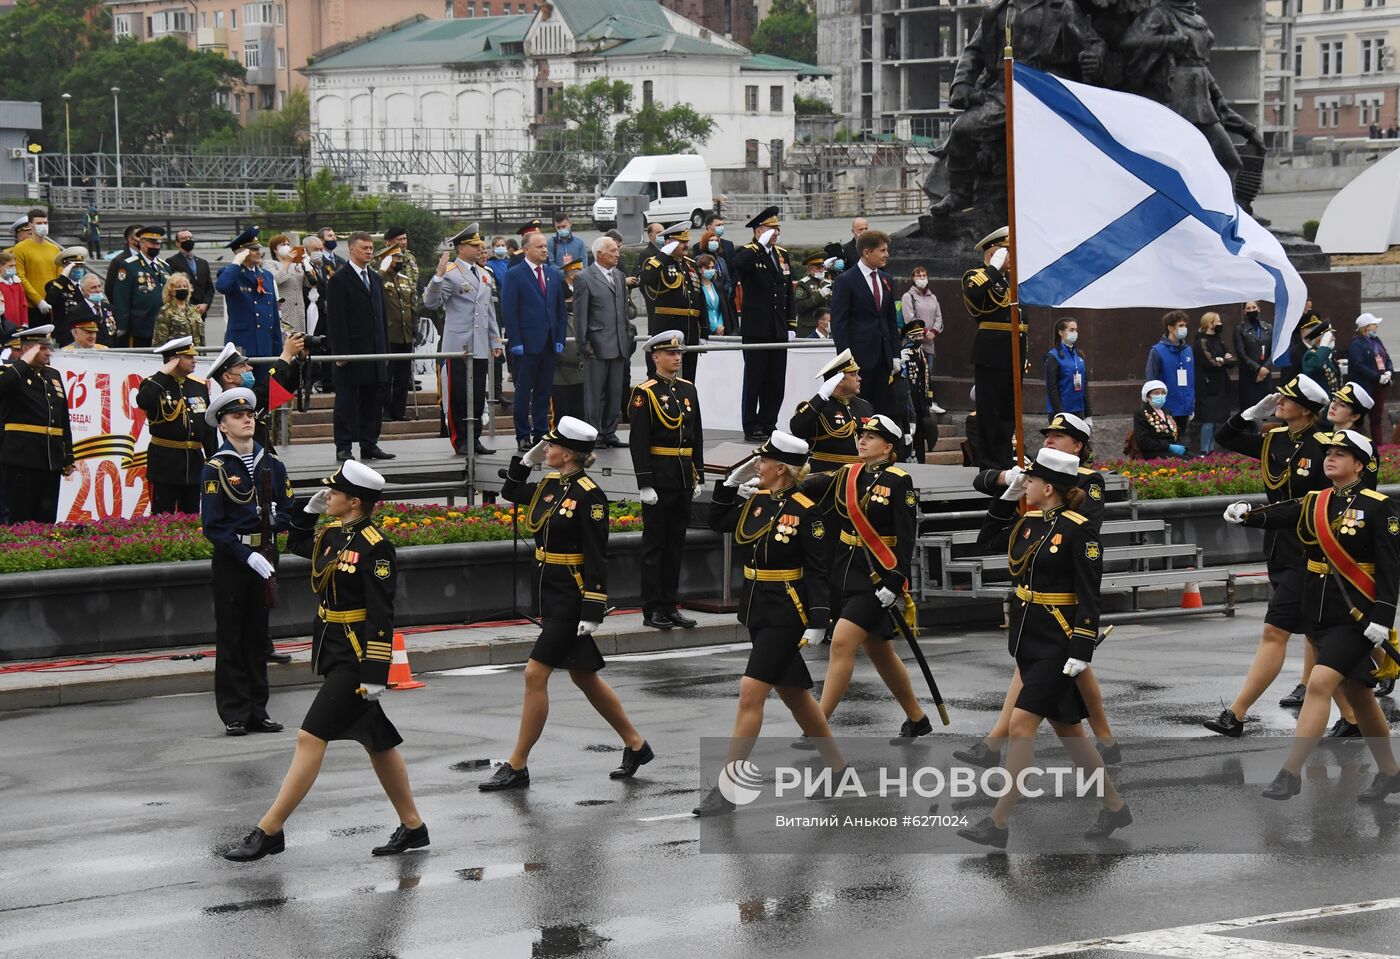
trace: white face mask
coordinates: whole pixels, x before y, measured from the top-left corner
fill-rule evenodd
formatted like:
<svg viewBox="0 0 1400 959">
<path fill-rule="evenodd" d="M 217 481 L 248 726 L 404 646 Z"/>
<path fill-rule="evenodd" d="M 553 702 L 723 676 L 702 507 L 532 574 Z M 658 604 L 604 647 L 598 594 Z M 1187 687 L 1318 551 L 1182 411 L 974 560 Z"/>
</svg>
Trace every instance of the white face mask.
<svg viewBox="0 0 1400 959">
<path fill-rule="evenodd" d="M 926 288 L 928 284 L 928 279 L 925 277 L 918 277 L 913 280 L 915 286 L 921 290 Z"/>
<path fill-rule="evenodd" d="M 1067 331 L 1064 335 L 1064 342 L 1068 345 L 1073 345 L 1077 343 L 1078 335 L 1078 331 Z"/>
<path fill-rule="evenodd" d="M 37 238 L 46 238 L 49 233 L 49 228 L 48 224 L 34 224 L 34 233 Z"/>
<path fill-rule="evenodd" d="M 289 245 L 283 244 L 276 249 L 277 256 L 282 257 L 290 257 L 291 253 L 291 248 Z"/>
</svg>

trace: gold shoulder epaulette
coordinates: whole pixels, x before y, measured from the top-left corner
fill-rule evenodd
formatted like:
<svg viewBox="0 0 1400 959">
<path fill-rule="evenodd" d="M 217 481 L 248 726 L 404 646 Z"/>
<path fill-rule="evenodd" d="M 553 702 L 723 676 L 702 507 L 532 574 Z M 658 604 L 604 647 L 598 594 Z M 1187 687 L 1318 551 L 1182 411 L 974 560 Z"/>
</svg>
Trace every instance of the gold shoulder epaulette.
<svg viewBox="0 0 1400 959">
<path fill-rule="evenodd" d="M 1088 521 L 1086 517 L 1075 511 L 1071 510 L 1067 510 L 1062 514 L 1065 518 L 1069 519 L 1077 524 L 1082 525 Z"/>
<path fill-rule="evenodd" d="M 591 491 L 597 488 L 597 484 L 587 476 L 580 477 L 579 483 L 580 487 L 586 491 Z"/>
<path fill-rule="evenodd" d="M 678 376 L 674 381 L 680 383 L 685 383 L 689 385 L 694 385 L 693 382 L 682 377 Z"/>
<path fill-rule="evenodd" d="M 963 276 L 963 283 L 975 286 L 979 286 L 987 283 L 987 277 L 984 270 L 978 269 L 971 269 L 965 272 Z"/>
<path fill-rule="evenodd" d="M 1271 429 L 1267 432 L 1272 433 L 1288 432 L 1287 426 L 1280 426 Z"/>
<path fill-rule="evenodd" d="M 1363 488 L 1361 491 L 1362 495 L 1366 496 L 1373 499 L 1381 501 L 1388 501 L 1389 497 L 1377 491 Z"/>
<path fill-rule="evenodd" d="M 810 508 L 814 506 L 814 501 L 803 493 L 798 492 L 793 494 L 792 499 L 805 508 Z"/>
<path fill-rule="evenodd" d="M 886 468 L 885 472 L 898 476 L 903 476 L 907 477 L 909 474 L 901 468 L 896 466 L 891 466 Z"/>
<path fill-rule="evenodd" d="M 1043 510 L 1037 509 L 1028 510 L 1023 514 L 1023 517 L 1043 517 Z"/>
<path fill-rule="evenodd" d="M 361 529 L 361 534 L 370 545 L 376 545 L 383 540 L 383 535 L 374 525 L 367 525 Z"/>
<path fill-rule="evenodd" d="M 1078 471 L 1079 475 L 1093 475 L 1096 471 L 1090 468 L 1083 466 L 1079 466 Z"/>
<path fill-rule="evenodd" d="M 552 480 L 557 480 L 562 476 L 558 471 L 554 471 L 547 474 L 544 478 L 545 481 Z"/>
<path fill-rule="evenodd" d="M 659 267 L 660 263 L 658 257 L 653 256 L 648 259 L 644 265 L 646 267 Z"/>
<path fill-rule="evenodd" d="M 641 389 L 649 389 L 656 385 L 657 381 L 654 379 L 647 379 L 637 387 Z"/>
<path fill-rule="evenodd" d="M 205 379 L 191 375 L 186 378 L 189 380 L 200 384 L 205 385 L 207 381 Z"/>
</svg>

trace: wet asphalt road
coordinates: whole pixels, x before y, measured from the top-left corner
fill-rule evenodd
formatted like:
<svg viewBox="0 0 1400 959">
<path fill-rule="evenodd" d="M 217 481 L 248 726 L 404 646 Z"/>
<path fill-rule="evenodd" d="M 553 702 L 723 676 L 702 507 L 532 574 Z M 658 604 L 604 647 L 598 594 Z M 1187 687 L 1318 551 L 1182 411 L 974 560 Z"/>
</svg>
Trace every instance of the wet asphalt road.
<svg viewBox="0 0 1400 959">
<path fill-rule="evenodd" d="M 333 743 L 317 787 L 287 826 L 287 853 L 244 866 L 217 857 L 248 830 L 272 798 L 290 757 L 294 734 L 226 739 L 217 725 L 209 694 L 0 714 L 0 781 L 8 838 L 0 863 L 0 956 L 45 957 L 499 957 L 767 956 L 970 957 L 1070 941 L 1357 901 L 1394 893 L 1394 857 L 1133 854 L 1130 832 L 1108 856 L 987 856 L 974 847 L 943 855 L 741 856 L 701 854 L 697 821 L 679 817 L 699 800 L 699 735 L 727 735 L 746 653 L 732 650 L 664 658 L 616 658 L 605 672 L 659 757 L 631 783 L 606 778 L 620 756 L 611 733 L 564 677 L 555 677 L 550 725 L 531 759 L 532 788 L 505 795 L 480 794 L 474 787 L 509 750 L 517 723 L 520 669 L 427 676 L 428 689 L 388 695 L 387 709 L 404 735 L 411 777 L 433 840 L 431 849 L 390 860 L 368 856 L 395 823 L 358 745 Z M 1262 606 L 1238 616 L 1121 627 L 1095 660 L 1119 736 L 1206 736 L 1195 722 L 1231 697 L 1253 651 Z M 925 641 L 954 718 L 951 732 L 960 742 L 988 726 L 1009 672 L 1002 639 L 991 631 Z M 1396 910 L 1269 928 L 1254 938 L 1395 955 Z M 901 716 L 865 660 L 836 720 L 837 733 L 892 734 Z M 1253 714 L 1252 734 L 1288 732 L 1293 717 L 1273 704 L 1297 680 L 1297 640 L 1284 674 Z M 273 694 L 271 714 L 293 728 L 312 698 L 310 688 Z M 791 736 L 797 729 L 775 698 L 769 700 L 767 734 Z M 1131 952 L 1065 951 L 1075 957 L 1158 955 L 1146 947 Z M 1092 819 L 1092 807 L 1067 813 L 1076 831 Z M 808 656 L 818 680 L 824 665 L 819 654 Z"/>
</svg>

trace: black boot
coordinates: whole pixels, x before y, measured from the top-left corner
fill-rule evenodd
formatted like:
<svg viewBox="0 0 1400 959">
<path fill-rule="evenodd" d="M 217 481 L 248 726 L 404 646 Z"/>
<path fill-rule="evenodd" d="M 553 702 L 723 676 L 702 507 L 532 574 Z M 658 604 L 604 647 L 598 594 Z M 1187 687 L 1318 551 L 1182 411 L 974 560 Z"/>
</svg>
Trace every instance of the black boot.
<svg viewBox="0 0 1400 959">
<path fill-rule="evenodd" d="M 396 855 L 408 850 L 422 848 L 429 845 L 429 836 L 425 822 L 418 826 L 411 829 L 402 824 L 397 827 L 386 844 L 372 848 L 372 855 L 377 856 Z"/>
<path fill-rule="evenodd" d="M 979 741 L 969 748 L 955 750 L 952 756 L 961 761 L 987 769 L 999 767 L 1001 763 L 1000 751 L 991 749 L 984 741 Z"/>
<path fill-rule="evenodd" d="M 654 754 L 648 743 L 644 741 L 640 749 L 636 750 L 625 747 L 622 760 L 620 766 L 609 774 L 611 779 L 621 779 L 632 778 L 640 767 L 654 759 Z"/>
<path fill-rule="evenodd" d="M 1281 769 L 1268 788 L 1263 791 L 1262 795 L 1266 798 L 1276 800 L 1285 801 L 1300 793 L 1301 789 L 1301 778 L 1285 769 Z"/>
<path fill-rule="evenodd" d="M 914 721 L 906 719 L 903 723 L 898 736 L 889 740 L 889 745 L 907 745 L 912 743 L 916 738 L 931 734 L 932 730 L 931 721 L 926 713 L 920 720 Z"/>
<path fill-rule="evenodd" d="M 1107 746 L 1102 743 L 1096 743 L 1096 747 L 1105 766 L 1113 766 L 1120 765 L 1122 761 L 1121 745 L 1116 742 L 1114 744 Z"/>
<path fill-rule="evenodd" d="M 1377 698 L 1389 696 L 1395 691 L 1396 679 L 1388 679 L 1379 682 L 1375 690 L 1375 695 Z"/>
<path fill-rule="evenodd" d="M 280 830 L 270 835 L 255 827 L 240 844 L 224 854 L 225 859 L 237 862 L 255 861 L 269 855 L 276 855 L 284 851 L 285 845 L 284 832 Z"/>
<path fill-rule="evenodd" d="M 1084 834 L 1085 839 L 1095 839 L 1108 838 L 1116 830 L 1130 825 L 1133 820 L 1129 807 L 1125 803 L 1119 810 L 1112 811 L 1105 808 L 1101 809 L 1095 822 Z"/>
<path fill-rule="evenodd" d="M 1233 738 L 1238 738 L 1242 736 L 1244 729 L 1244 723 L 1228 708 L 1224 708 L 1215 720 L 1207 720 L 1202 724 L 1208 729 L 1222 735 Z"/>
<path fill-rule="evenodd" d="M 1290 693 L 1279 700 L 1279 706 L 1286 708 L 1294 708 L 1302 706 L 1305 698 L 1306 686 L 1302 683 L 1298 683 Z"/>
<path fill-rule="evenodd" d="M 492 777 L 486 781 L 478 784 L 479 791 L 496 791 L 515 788 L 527 788 L 530 784 L 528 768 L 514 769 L 507 761 L 498 765 Z"/>
<path fill-rule="evenodd" d="M 1372 784 L 1365 790 L 1358 794 L 1357 801 L 1363 803 L 1382 803 L 1389 794 L 1400 792 L 1400 772 L 1389 774 L 1378 772 L 1373 779 Z"/>
<path fill-rule="evenodd" d="M 1343 718 L 1339 718 L 1328 731 L 1325 738 L 1356 738 L 1361 736 L 1361 732 L 1359 726 L 1346 720 Z"/>
<path fill-rule="evenodd" d="M 718 787 L 714 787 L 699 805 L 692 810 L 692 814 L 697 817 L 708 817 L 731 814 L 737 806 L 724 797 Z"/>
<path fill-rule="evenodd" d="M 957 835 L 976 843 L 1000 849 L 1005 849 L 1009 838 L 1009 828 L 997 827 L 990 817 L 985 817 L 974 826 L 959 829 Z"/>
</svg>

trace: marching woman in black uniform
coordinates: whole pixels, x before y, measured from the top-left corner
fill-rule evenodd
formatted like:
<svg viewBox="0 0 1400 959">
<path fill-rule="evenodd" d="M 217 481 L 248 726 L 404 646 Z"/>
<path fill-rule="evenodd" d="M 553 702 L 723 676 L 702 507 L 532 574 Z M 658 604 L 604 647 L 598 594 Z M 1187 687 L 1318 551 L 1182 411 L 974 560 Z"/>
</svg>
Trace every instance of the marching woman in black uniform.
<svg viewBox="0 0 1400 959">
<path fill-rule="evenodd" d="M 592 462 L 598 430 L 580 420 L 565 415 L 537 446 L 511 460 L 501 496 L 514 503 L 529 503 L 521 523 L 535 537 L 541 629 L 524 671 L 525 693 L 517 742 L 510 758 L 477 788 L 485 792 L 530 786 L 527 760 L 544 727 L 549 712 L 548 681 L 554 670 L 564 668 L 595 709 L 621 737 L 625 746 L 620 766 L 609 774 L 612 779 L 631 778 L 655 753 L 632 724 L 614 690 L 597 674 L 606 665 L 592 635 L 604 620 L 607 604 L 607 544 L 610 518 L 608 497 L 584 471 Z M 542 463 L 551 470 L 538 484 L 529 482 L 530 469 Z"/>
<path fill-rule="evenodd" d="M 1316 663 L 1311 669 L 1290 755 L 1263 796 L 1284 801 L 1301 792 L 1301 768 L 1324 731 L 1334 692 L 1340 690 L 1349 702 L 1379 769 L 1371 785 L 1357 796 L 1360 802 L 1381 802 L 1391 793 L 1400 792 L 1400 770 L 1389 743 L 1390 727 L 1372 691 L 1376 666 L 1385 664 L 1379 645 L 1392 642 L 1400 573 L 1400 516 L 1387 496 L 1363 486 L 1364 471 L 1374 452 L 1371 442 L 1356 431 L 1340 430 L 1321 440 L 1326 453 L 1322 468 L 1332 485 L 1271 509 L 1251 511 L 1246 503 L 1233 504 L 1225 510 L 1226 521 L 1296 534 L 1306 554 L 1306 576 L 1302 590 L 1308 642 L 1316 647 Z"/>
<path fill-rule="evenodd" d="M 808 444 L 787 432 L 775 431 L 752 457 L 715 486 L 708 522 L 718 532 L 731 532 L 743 558 L 745 583 L 738 618 L 749 630 L 752 648 L 740 687 L 739 705 L 726 763 L 747 758 L 762 727 L 765 701 L 774 688 L 808 738 L 817 743 L 827 763 L 836 769 L 844 766 L 820 706 L 809 691 L 814 686 L 800 652 L 801 646 L 820 642 L 828 619 L 826 525 L 814 502 L 796 488 L 807 473 Z M 734 808 L 716 785 L 694 811 L 696 817 L 730 813 Z"/>
<path fill-rule="evenodd" d="M 1078 488 L 1079 457 L 1046 447 L 1038 453 L 1034 464 L 991 505 L 977 544 L 985 550 L 1006 549 L 1015 590 L 1007 642 L 1023 683 L 1011 719 L 1006 768 L 1012 783 L 1033 760 L 1038 727 L 1047 719 L 1074 762 L 1092 772 L 1103 767 L 1101 756 L 1089 745 L 1080 722 L 1089 714 L 1075 680 L 1090 664 L 1098 634 L 1103 554 L 1097 533 L 1076 510 L 1085 495 Z M 1009 834 L 1008 820 L 1020 793 L 1014 788 L 998 800 L 990 816 L 957 833 L 975 843 L 1005 848 Z M 1104 807 L 1085 838 L 1104 838 L 1133 821 L 1127 807 L 1105 775 Z M 1018 517 L 1016 505 L 1024 492 L 1030 510 Z"/>
<path fill-rule="evenodd" d="M 322 481 L 327 488 L 317 492 L 293 517 L 287 548 L 311 560 L 312 589 L 321 596 L 313 638 L 313 668 L 325 678 L 298 732 L 295 754 L 273 805 L 242 843 L 224 855 L 232 861 L 250 861 L 284 851 L 283 825 L 314 785 L 330 740 L 353 739 L 365 747 L 375 772 L 401 821 L 387 843 L 372 849 L 373 856 L 391 855 L 429 845 L 428 831 L 414 803 L 404 760 L 397 747 L 403 740 L 377 700 L 386 688 L 391 660 L 396 579 L 395 548 L 372 522 L 372 513 L 386 481 L 379 473 L 353 460 Z M 317 520 L 323 512 L 333 521 L 317 529 Z"/>
<path fill-rule="evenodd" d="M 890 643 L 896 631 L 891 615 L 904 615 L 913 603 L 908 597 L 909 573 L 917 530 L 917 497 L 909 474 L 893 464 L 902 433 L 890 417 L 878 414 L 865 421 L 858 433 L 859 462 L 809 479 L 802 490 L 825 513 L 838 517 L 840 542 L 831 571 L 831 589 L 841 593 L 840 618 L 834 630 L 821 701 L 823 715 L 829 720 L 849 687 L 857 649 L 862 647 L 907 715 L 895 743 L 905 743 L 932 732 L 931 723 L 915 695 L 906 667 Z M 799 748 L 816 748 L 805 736 L 794 744 Z"/>
</svg>

